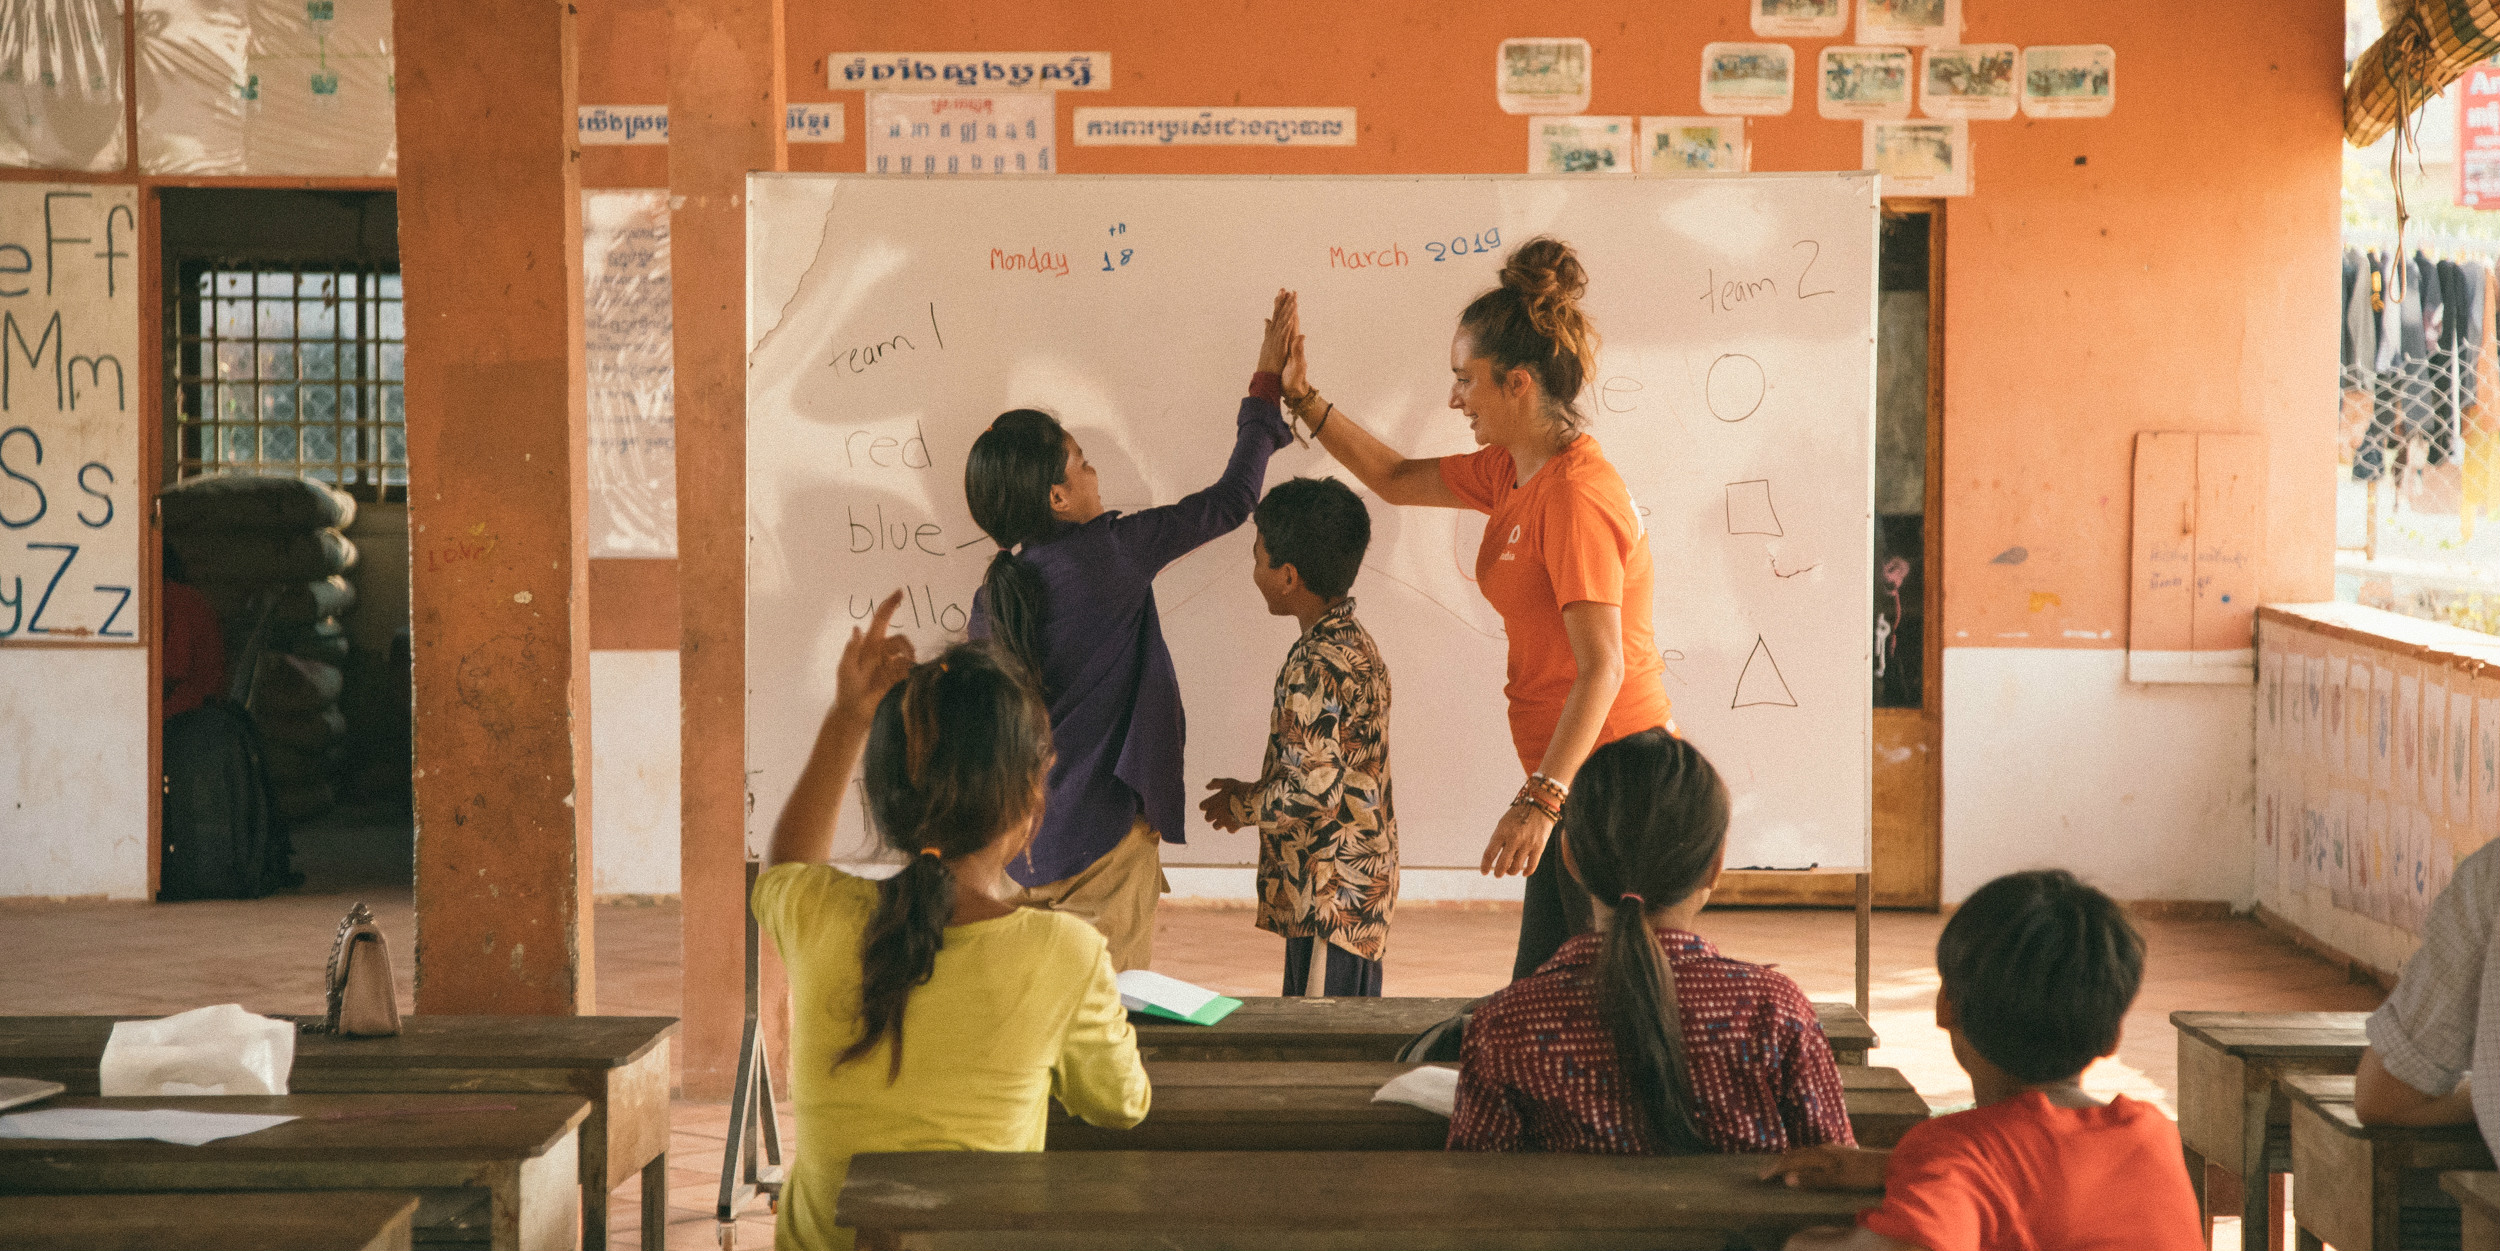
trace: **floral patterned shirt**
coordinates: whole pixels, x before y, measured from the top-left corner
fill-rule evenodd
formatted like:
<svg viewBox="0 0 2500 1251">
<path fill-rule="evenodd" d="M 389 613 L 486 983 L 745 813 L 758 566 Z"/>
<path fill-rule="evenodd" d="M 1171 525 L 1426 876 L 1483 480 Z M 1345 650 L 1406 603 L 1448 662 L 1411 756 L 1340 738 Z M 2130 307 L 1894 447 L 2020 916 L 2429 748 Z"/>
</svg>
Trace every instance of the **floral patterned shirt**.
<svg viewBox="0 0 2500 1251">
<path fill-rule="evenodd" d="M 1296 643 L 1277 678 L 1268 749 L 1259 780 L 1234 797 L 1235 818 L 1260 828 L 1258 927 L 1288 937 L 1319 936 L 1363 958 L 1381 960 L 1398 882 L 1396 836 L 1386 739 L 1391 697 L 1388 671 L 1349 599 L 1329 608 Z"/>
</svg>

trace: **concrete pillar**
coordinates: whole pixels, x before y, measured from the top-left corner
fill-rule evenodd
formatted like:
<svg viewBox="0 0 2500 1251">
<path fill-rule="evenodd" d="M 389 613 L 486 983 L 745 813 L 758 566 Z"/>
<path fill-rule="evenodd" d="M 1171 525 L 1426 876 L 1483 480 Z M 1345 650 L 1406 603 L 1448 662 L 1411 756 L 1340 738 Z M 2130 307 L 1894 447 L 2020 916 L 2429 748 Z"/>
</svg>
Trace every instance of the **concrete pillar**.
<svg viewBox="0 0 2500 1251">
<path fill-rule="evenodd" d="M 682 1094 L 689 1099 L 726 1099 L 732 1094 L 743 1016 L 745 764 L 745 177 L 749 172 L 786 169 L 783 12 L 780 0 L 673 0 L 669 79 L 671 231 L 681 640 L 683 981 Z M 766 1002 L 782 1000 L 768 984 Z"/>
<path fill-rule="evenodd" d="M 532 0 L 395 6 L 400 247 L 405 297 L 415 724 L 417 1011 L 424 1013 L 570 1014 L 594 1011 L 590 872 L 588 663 L 582 238 L 575 133 L 575 16 L 571 6 Z"/>
</svg>

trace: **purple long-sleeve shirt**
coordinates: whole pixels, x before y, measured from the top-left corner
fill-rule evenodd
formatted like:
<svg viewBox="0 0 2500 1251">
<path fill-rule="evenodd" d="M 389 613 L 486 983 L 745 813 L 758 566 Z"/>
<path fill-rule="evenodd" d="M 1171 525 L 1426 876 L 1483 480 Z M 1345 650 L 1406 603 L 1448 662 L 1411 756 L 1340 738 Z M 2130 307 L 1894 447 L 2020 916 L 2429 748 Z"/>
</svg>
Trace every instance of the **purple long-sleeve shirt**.
<svg viewBox="0 0 2500 1251">
<path fill-rule="evenodd" d="M 1043 671 L 1057 760 L 1051 773 L 1043 819 L 1029 853 L 1012 861 L 1009 874 L 1026 887 L 1055 882 L 1078 874 L 1117 846 L 1141 812 L 1166 843 L 1185 843 L 1184 714 L 1175 668 L 1162 634 L 1151 582 L 1164 566 L 1241 525 L 1254 511 L 1272 452 L 1292 441 L 1271 383 L 1264 378 L 1240 404 L 1235 445 L 1221 478 L 1176 503 L 1131 514 L 1108 512 L 1082 525 L 1062 523 L 1053 537 L 1021 551 L 1044 582 Z M 976 639 L 990 636 L 985 598 L 976 592 L 969 632 Z"/>
</svg>

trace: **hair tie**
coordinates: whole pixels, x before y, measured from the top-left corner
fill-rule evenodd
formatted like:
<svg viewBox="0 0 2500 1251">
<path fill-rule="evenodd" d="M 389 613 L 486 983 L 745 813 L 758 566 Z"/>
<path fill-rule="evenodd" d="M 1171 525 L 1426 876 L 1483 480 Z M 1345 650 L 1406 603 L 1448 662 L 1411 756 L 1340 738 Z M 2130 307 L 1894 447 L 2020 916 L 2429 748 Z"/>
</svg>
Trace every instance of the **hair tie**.
<svg viewBox="0 0 2500 1251">
<path fill-rule="evenodd" d="M 919 855 L 935 858 L 942 860 L 944 856 L 940 848 L 933 846 L 921 848 Z"/>
<path fill-rule="evenodd" d="M 1618 898 L 1618 907 L 1625 901 L 1630 901 L 1646 908 L 1646 902 L 1641 895 L 1635 892 L 1626 891 Z"/>
</svg>

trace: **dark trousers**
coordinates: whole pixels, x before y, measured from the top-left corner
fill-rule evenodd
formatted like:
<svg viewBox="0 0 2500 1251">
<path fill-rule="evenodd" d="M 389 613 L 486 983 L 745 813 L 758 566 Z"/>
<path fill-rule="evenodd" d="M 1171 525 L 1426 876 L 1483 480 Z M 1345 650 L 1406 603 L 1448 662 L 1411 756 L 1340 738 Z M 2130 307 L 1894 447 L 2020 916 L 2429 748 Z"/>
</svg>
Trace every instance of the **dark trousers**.
<svg viewBox="0 0 2500 1251">
<path fill-rule="evenodd" d="M 1587 896 L 1564 866 L 1558 840 L 1549 838 L 1543 857 L 1526 881 L 1522 915 L 1512 975 L 1514 981 L 1533 975 L 1571 937 L 1589 928 L 1591 909 Z"/>
<path fill-rule="evenodd" d="M 1383 992 L 1383 962 L 1365 958 L 1331 944 L 1326 951 L 1326 966 L 1323 981 L 1323 994 L 1328 997 L 1380 997 Z M 1289 998 L 1306 996 L 1308 988 L 1308 975 L 1314 937 L 1287 937 L 1282 995 Z"/>
</svg>

